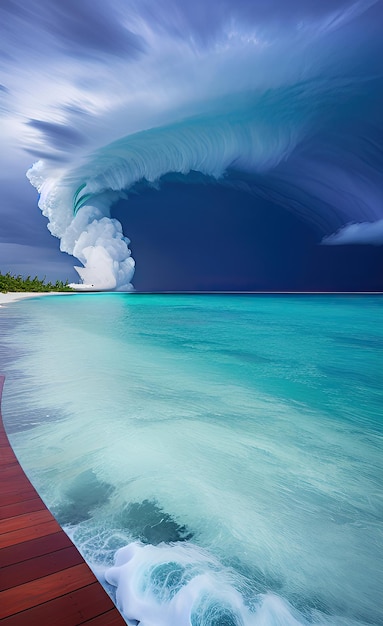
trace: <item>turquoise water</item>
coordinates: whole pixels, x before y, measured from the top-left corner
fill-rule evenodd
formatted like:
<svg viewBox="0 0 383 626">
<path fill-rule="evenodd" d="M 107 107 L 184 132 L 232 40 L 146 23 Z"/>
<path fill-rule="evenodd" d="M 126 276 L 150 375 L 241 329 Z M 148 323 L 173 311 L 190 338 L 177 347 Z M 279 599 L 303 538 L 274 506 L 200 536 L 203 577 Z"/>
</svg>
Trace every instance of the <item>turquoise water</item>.
<svg viewBox="0 0 383 626">
<path fill-rule="evenodd" d="M 130 623 L 148 626 L 225 626 L 316 624 L 382 624 L 382 457 L 383 299 L 371 296 L 274 296 L 94 294 L 50 297 L 16 303 L 0 309 L 1 369 L 8 375 L 3 403 L 4 421 L 21 462 L 45 500 L 85 556 Z"/>
</svg>

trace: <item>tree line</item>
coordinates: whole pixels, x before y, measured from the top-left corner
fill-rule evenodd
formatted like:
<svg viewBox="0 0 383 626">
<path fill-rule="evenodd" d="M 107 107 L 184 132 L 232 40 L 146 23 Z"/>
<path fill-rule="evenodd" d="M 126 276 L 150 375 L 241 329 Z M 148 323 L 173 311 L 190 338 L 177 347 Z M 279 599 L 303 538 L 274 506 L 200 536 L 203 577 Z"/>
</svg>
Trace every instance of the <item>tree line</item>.
<svg viewBox="0 0 383 626">
<path fill-rule="evenodd" d="M 4 293 L 11 292 L 46 292 L 55 291 L 60 292 L 75 291 L 68 285 L 68 281 L 64 282 L 58 279 L 55 283 L 50 282 L 46 282 L 46 278 L 41 280 L 36 276 L 32 279 L 29 275 L 25 278 L 20 275 L 11 275 L 9 271 L 5 274 L 0 273 L 0 292 Z"/>
</svg>

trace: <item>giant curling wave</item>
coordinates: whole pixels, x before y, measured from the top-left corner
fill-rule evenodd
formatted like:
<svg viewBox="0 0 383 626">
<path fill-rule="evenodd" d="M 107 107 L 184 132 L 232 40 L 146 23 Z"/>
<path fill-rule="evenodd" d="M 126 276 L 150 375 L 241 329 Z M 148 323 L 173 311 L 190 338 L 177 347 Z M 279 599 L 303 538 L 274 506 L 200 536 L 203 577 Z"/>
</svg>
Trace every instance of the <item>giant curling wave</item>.
<svg viewBox="0 0 383 626">
<path fill-rule="evenodd" d="M 135 266 L 129 248 L 129 240 L 123 235 L 120 223 L 110 217 L 110 205 L 140 180 L 154 185 L 167 173 L 187 174 L 193 170 L 220 180 L 230 167 L 240 171 L 259 172 L 271 170 L 291 153 L 302 135 L 307 118 L 303 111 L 293 110 L 294 99 L 290 104 L 290 120 L 273 120 L 268 113 L 270 98 L 246 95 L 238 98 L 236 103 L 224 103 L 221 111 L 191 118 L 178 123 L 130 135 L 102 148 L 90 156 L 85 164 L 57 178 L 46 177 L 45 164 L 40 160 L 28 171 L 28 178 L 40 193 L 39 205 L 49 222 L 50 232 L 61 239 L 61 250 L 73 255 L 84 264 L 85 268 L 76 268 L 85 284 L 75 286 L 79 289 L 105 289 L 130 290 Z"/>
<path fill-rule="evenodd" d="M 343 39 L 336 33 L 336 39 L 325 42 L 328 57 L 322 52 L 317 39 L 314 50 L 301 45 L 302 60 L 297 63 L 297 51 L 292 55 L 288 73 L 281 77 L 275 53 L 267 70 L 274 73 L 266 80 L 257 78 L 257 72 L 250 70 L 259 50 L 246 50 L 247 58 L 238 57 L 230 67 L 226 89 L 216 87 L 207 98 L 206 85 L 184 115 L 179 108 L 167 124 L 157 125 L 149 120 L 141 121 L 141 130 L 129 134 L 57 169 L 43 161 L 38 161 L 26 174 L 40 194 L 39 206 L 49 221 L 48 229 L 60 240 L 61 250 L 79 259 L 84 267 L 75 267 L 83 282 L 73 286 L 80 290 L 131 290 L 134 271 L 134 261 L 120 223 L 111 217 L 111 206 L 139 182 L 160 187 L 162 177 L 171 173 L 184 176 L 191 172 L 198 172 L 212 180 L 228 184 L 231 173 L 235 172 L 236 184 L 252 193 L 269 197 L 291 211 L 299 212 L 302 218 L 318 223 L 326 243 L 342 243 L 343 233 L 351 233 L 354 241 L 358 242 L 359 223 L 366 223 L 374 231 L 374 224 L 382 223 L 383 193 L 380 178 L 383 155 L 375 137 L 382 127 L 376 96 L 383 93 L 382 76 L 373 65 L 368 72 L 368 50 L 360 61 L 362 69 L 354 70 L 355 53 L 348 59 Z M 224 70 L 229 52 L 225 51 L 220 72 Z M 279 54 L 289 53 L 285 42 Z M 340 234 L 332 234 L 342 226 Z M 241 80 L 235 83 L 239 71 Z"/>
</svg>

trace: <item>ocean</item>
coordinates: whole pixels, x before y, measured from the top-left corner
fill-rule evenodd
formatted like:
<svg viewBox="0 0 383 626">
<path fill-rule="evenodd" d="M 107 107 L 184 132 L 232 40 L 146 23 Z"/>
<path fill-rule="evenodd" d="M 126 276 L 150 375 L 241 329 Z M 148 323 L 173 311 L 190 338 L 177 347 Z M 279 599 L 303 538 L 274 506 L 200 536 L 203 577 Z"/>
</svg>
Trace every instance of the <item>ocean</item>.
<svg viewBox="0 0 383 626">
<path fill-rule="evenodd" d="M 287 626 L 302 624 L 345 625 L 382 624 L 382 511 L 383 301 L 381 296 L 208 294 L 190 295 L 106 293 L 38 298 L 0 308 L 0 371 L 7 376 L 2 408 L 5 425 L 22 466 L 45 501 L 122 611 L 128 624 L 144 626 Z"/>
</svg>

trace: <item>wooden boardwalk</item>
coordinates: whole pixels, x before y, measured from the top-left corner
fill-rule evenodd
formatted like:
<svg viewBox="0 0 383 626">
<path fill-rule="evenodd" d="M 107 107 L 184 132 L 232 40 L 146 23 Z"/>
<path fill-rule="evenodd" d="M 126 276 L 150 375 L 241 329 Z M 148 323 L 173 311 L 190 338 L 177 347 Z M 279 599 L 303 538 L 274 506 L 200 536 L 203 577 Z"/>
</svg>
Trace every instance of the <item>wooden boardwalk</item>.
<svg viewBox="0 0 383 626">
<path fill-rule="evenodd" d="M 76 626 L 82 624 L 90 626 L 126 626 L 126 623 L 76 548 L 49 511 L 23 472 L 11 447 L 4 429 L 0 413 L 0 626 Z M 4 377 L 0 375 L 0 403 L 4 381 Z"/>
</svg>

